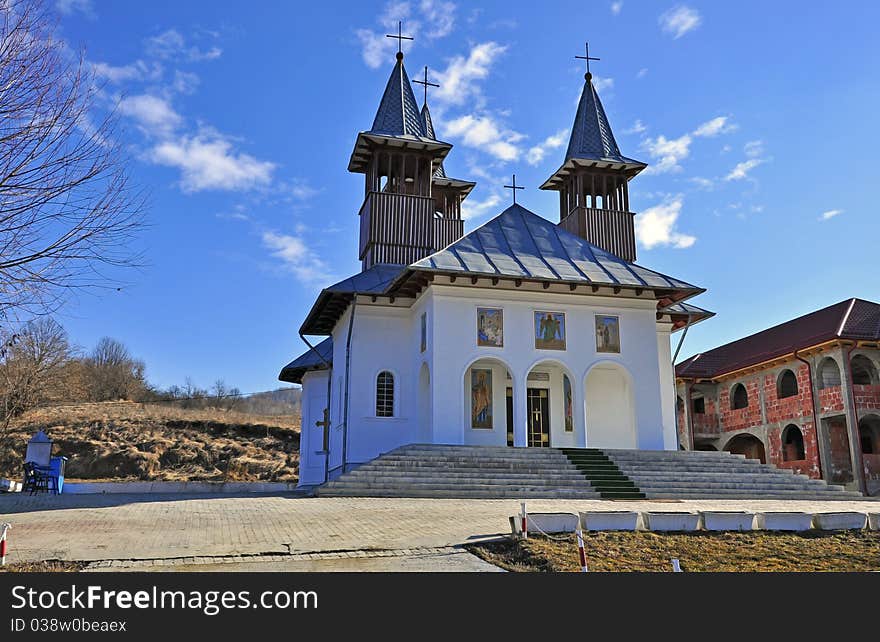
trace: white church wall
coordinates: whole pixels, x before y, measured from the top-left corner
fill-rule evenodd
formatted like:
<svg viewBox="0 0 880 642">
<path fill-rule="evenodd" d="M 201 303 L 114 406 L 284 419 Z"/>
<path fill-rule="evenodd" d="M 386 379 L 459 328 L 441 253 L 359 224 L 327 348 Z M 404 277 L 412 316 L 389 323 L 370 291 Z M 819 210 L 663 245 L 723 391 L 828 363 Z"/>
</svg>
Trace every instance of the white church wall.
<svg viewBox="0 0 880 642">
<path fill-rule="evenodd" d="M 584 437 L 583 400 L 585 376 L 592 366 L 603 360 L 617 363 L 630 373 L 632 381 L 633 414 L 638 430 L 638 448 L 662 449 L 664 444 L 660 373 L 656 327 L 656 301 L 639 300 L 500 290 L 462 288 L 435 284 L 429 290 L 433 303 L 433 342 L 443 348 L 434 355 L 432 381 L 435 397 L 433 414 L 435 441 L 439 443 L 465 443 L 465 426 L 454 418 L 469 416 L 462 384 L 467 365 L 480 358 L 496 358 L 509 365 L 514 385 L 514 429 L 516 445 L 525 445 L 527 374 L 533 365 L 548 359 L 558 361 L 572 372 L 576 433 L 558 438 L 559 444 L 585 445 Z M 534 348 L 534 311 L 564 312 L 566 316 L 566 350 L 544 350 Z M 504 347 L 478 347 L 476 343 L 476 307 L 494 307 L 504 309 Z M 595 337 L 595 317 L 598 313 L 620 317 L 621 354 L 597 353 Z M 562 409 L 561 398 L 552 403 L 556 409 Z"/>
<path fill-rule="evenodd" d="M 300 444 L 300 464 L 298 486 L 321 484 L 324 480 L 325 455 L 321 452 L 323 447 L 323 428 L 316 425 L 317 421 L 323 421 L 323 412 L 327 405 L 327 383 L 329 376 L 329 371 L 306 372 L 302 381 L 301 413 L 302 421 Z M 341 449 L 341 435 L 337 435 L 337 447 Z M 340 432 L 331 430 L 331 434 Z"/>
<path fill-rule="evenodd" d="M 671 326 L 667 325 L 662 327 L 658 324 L 657 331 L 658 357 L 660 372 L 663 431 L 663 439 L 664 449 L 671 450 L 678 450 L 678 444 L 676 422 L 676 399 L 675 380 L 670 339 L 671 335 Z"/>
</svg>

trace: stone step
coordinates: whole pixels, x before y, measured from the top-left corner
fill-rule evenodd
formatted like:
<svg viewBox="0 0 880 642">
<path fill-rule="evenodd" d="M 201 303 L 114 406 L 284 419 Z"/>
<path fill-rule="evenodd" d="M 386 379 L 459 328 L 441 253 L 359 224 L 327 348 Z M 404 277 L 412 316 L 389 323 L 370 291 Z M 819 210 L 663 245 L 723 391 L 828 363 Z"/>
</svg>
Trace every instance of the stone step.
<svg viewBox="0 0 880 642">
<path fill-rule="evenodd" d="M 527 491 L 519 489 L 501 489 L 489 491 L 455 491 L 426 489 L 404 490 L 400 489 L 386 490 L 373 489 L 367 490 L 362 490 L 347 488 L 334 489 L 329 491 L 319 488 L 316 492 L 317 496 L 336 497 L 392 497 L 415 498 L 456 499 L 577 499 L 594 500 L 603 498 L 597 492 L 587 491 L 576 491 L 570 492 L 562 490 L 544 491 Z"/>
<path fill-rule="evenodd" d="M 548 481 L 584 481 L 584 476 L 574 470 L 570 473 L 562 472 L 555 472 L 538 474 L 509 472 L 501 474 L 495 474 L 489 475 L 455 470 L 449 471 L 439 471 L 435 473 L 449 479 L 468 479 L 472 478 L 502 480 L 511 480 L 539 478 Z M 379 476 L 391 479 L 402 479 L 419 477 L 428 473 L 424 470 L 420 475 L 410 471 L 391 469 L 393 470 L 355 471 L 348 473 L 347 477 L 354 480 L 372 479 Z M 613 480 L 622 478 L 609 476 L 603 479 Z"/>
<path fill-rule="evenodd" d="M 344 484 L 367 485 L 383 485 L 404 484 L 419 485 L 417 484 L 431 485 L 440 484 L 451 487 L 481 485 L 487 486 L 522 485 L 526 486 L 559 487 L 589 488 L 589 482 L 584 478 L 568 480 L 546 480 L 534 477 L 518 478 L 503 478 L 499 479 L 474 477 L 452 480 L 438 472 L 437 474 L 429 476 L 409 477 L 394 477 L 380 476 L 331 481 L 327 484 L 333 488 Z"/>
<path fill-rule="evenodd" d="M 689 490 L 676 490 L 672 491 L 645 491 L 646 499 L 744 499 L 749 500 L 762 499 L 771 500 L 775 499 L 784 500 L 827 500 L 831 501 L 844 500 L 850 501 L 863 497 L 859 495 L 824 494 L 797 492 L 792 491 L 784 493 L 769 492 L 757 494 L 753 492 L 735 492 L 725 493 L 708 491 L 704 492 Z"/>
</svg>

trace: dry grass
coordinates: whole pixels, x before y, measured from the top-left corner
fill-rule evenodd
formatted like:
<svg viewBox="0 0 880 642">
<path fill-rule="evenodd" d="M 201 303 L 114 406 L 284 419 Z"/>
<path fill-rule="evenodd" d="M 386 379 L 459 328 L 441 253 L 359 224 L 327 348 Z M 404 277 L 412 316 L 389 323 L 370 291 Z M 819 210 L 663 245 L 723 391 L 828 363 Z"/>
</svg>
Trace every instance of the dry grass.
<svg viewBox="0 0 880 642">
<path fill-rule="evenodd" d="M 25 562 L 5 565 L 0 567 L 0 572 L 51 572 L 55 573 L 68 572 L 77 572 L 82 570 L 86 566 L 86 562 L 80 562 L 52 560 L 53 561 L 29 562 Z"/>
<path fill-rule="evenodd" d="M 65 476 L 69 480 L 230 481 L 296 481 L 298 476 L 299 421 L 295 417 L 261 416 L 211 409 L 183 409 L 161 405 L 128 402 L 82 404 L 35 410 L 24 415 L 13 424 L 6 442 L 0 450 L 0 476 L 19 478 L 27 442 L 36 430 L 43 429 L 55 442 L 54 453 L 69 457 Z"/>
<path fill-rule="evenodd" d="M 684 572 L 843 572 L 880 570 L 880 532 L 853 531 L 789 533 L 756 531 L 749 533 L 721 533 L 701 532 L 693 533 L 611 532 L 585 533 L 585 546 L 589 571 L 608 572 L 671 572 L 671 559 L 678 558 Z M 571 534 L 557 541 L 542 537 L 529 537 L 528 541 L 508 540 L 469 546 L 470 550 L 485 560 L 511 571 L 524 572 L 575 572 L 580 570 L 575 536 Z"/>
</svg>

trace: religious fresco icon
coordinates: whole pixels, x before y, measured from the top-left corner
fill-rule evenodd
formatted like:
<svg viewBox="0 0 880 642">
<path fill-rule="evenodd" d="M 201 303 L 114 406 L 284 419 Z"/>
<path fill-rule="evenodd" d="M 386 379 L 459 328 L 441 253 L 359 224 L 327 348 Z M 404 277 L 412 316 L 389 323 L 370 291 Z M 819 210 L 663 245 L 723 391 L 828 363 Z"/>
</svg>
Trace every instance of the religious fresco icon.
<svg viewBox="0 0 880 642">
<path fill-rule="evenodd" d="M 557 312 L 536 311 L 534 314 L 535 330 L 535 349 L 541 349 L 562 350 L 566 350 L 565 313 Z"/>
<path fill-rule="evenodd" d="M 479 429 L 493 429 L 492 396 L 492 371 L 489 369 L 472 369 L 471 373 L 472 387 L 471 409 L 472 419 L 472 428 Z"/>
<path fill-rule="evenodd" d="M 477 308 L 477 345 L 483 347 L 503 347 L 503 310 L 491 308 Z"/>
<path fill-rule="evenodd" d="M 608 353 L 620 353 L 620 345 L 619 318 L 615 316 L 608 316 L 598 315 L 595 318 L 596 330 L 596 348 L 597 352 Z"/>
<path fill-rule="evenodd" d="M 567 375 L 563 374 L 563 386 L 564 408 L 564 432 L 573 432 L 574 428 L 573 423 L 573 413 L 572 390 L 570 381 Z"/>
</svg>

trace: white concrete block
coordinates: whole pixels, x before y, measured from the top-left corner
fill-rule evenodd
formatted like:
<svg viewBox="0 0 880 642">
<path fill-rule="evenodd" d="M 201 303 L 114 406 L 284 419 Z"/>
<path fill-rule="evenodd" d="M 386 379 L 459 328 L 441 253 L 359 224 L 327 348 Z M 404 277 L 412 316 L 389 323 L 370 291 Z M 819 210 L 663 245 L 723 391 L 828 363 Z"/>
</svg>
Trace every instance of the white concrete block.
<svg viewBox="0 0 880 642">
<path fill-rule="evenodd" d="M 853 512 L 834 512 L 832 513 L 816 513 L 814 516 L 816 527 L 822 530 L 860 530 L 865 528 L 867 524 L 867 516 L 865 513 Z"/>
<path fill-rule="evenodd" d="M 639 513 L 634 511 L 590 511 L 579 513 L 581 524 L 583 529 L 591 531 L 635 531 L 638 526 Z"/>
<path fill-rule="evenodd" d="M 578 523 L 578 516 L 571 513 L 528 513 L 527 527 L 530 533 L 533 533 L 542 531 L 549 534 L 555 533 L 574 532 Z"/>
<path fill-rule="evenodd" d="M 650 511 L 643 514 L 646 520 L 646 525 L 649 530 L 654 531 L 695 531 L 699 529 L 700 521 L 700 517 L 699 513 L 691 512 L 672 512 Z"/>
<path fill-rule="evenodd" d="M 875 513 L 868 513 L 868 528 L 871 530 L 880 530 L 880 512 Z"/>
<path fill-rule="evenodd" d="M 703 526 L 706 530 L 713 531 L 749 531 L 754 529 L 755 514 L 750 512 L 742 511 L 702 511 Z"/>
<path fill-rule="evenodd" d="M 757 514 L 757 528 L 772 531 L 805 531 L 812 529 L 813 517 L 811 513 L 797 512 L 766 512 Z"/>
</svg>

